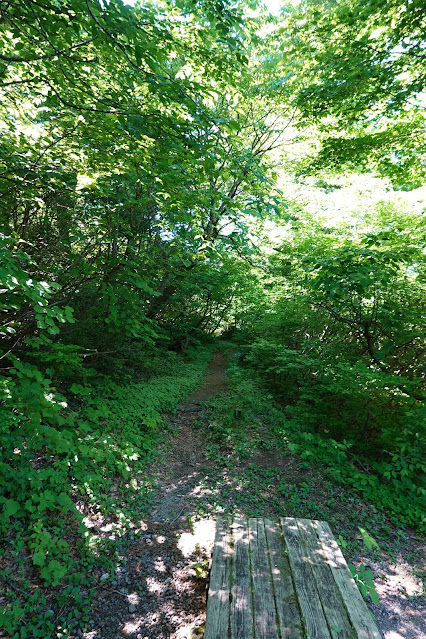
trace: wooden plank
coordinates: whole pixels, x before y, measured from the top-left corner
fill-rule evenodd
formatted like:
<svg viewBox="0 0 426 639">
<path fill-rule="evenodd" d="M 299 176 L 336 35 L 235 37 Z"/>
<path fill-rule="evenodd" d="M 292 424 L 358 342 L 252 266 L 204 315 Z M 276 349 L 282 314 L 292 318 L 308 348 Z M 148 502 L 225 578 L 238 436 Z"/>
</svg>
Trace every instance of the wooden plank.
<svg viewBox="0 0 426 639">
<path fill-rule="evenodd" d="M 254 617 L 254 635 L 255 639 L 279 639 L 272 581 L 267 554 L 266 538 L 263 519 L 249 519 L 249 525 L 251 568 L 253 591 Z"/>
<path fill-rule="evenodd" d="M 353 639 L 354 635 L 352 625 L 331 571 L 330 567 L 327 562 L 327 556 L 318 538 L 315 527 L 312 520 L 301 519 L 297 519 L 299 534 L 303 540 L 306 551 L 307 560 L 309 561 L 312 571 L 330 633 L 333 639 Z"/>
<path fill-rule="evenodd" d="M 223 518 L 217 517 L 216 532 L 214 547 L 207 604 L 207 612 L 204 639 L 223 639 L 228 637 L 230 602 L 230 582 L 232 551 L 230 540 L 229 529 L 224 523 Z"/>
<path fill-rule="evenodd" d="M 287 557 L 285 551 L 284 541 L 281 529 L 278 523 L 265 518 L 265 530 L 268 549 L 275 601 L 279 627 L 282 639 L 302 639 L 302 627 L 291 575 L 290 565 Z"/>
<path fill-rule="evenodd" d="M 325 522 L 313 522 L 319 538 L 327 556 L 327 561 L 330 567 L 338 588 L 341 594 L 350 619 L 355 629 L 355 637 L 358 639 L 381 639 L 381 636 L 357 587 L 340 549 L 330 529 L 329 525 Z"/>
<path fill-rule="evenodd" d="M 282 518 L 281 523 L 285 539 L 289 554 L 289 558 L 296 590 L 303 620 L 306 627 L 306 634 L 311 639 L 330 639 L 330 635 L 315 582 L 310 565 L 302 544 L 296 520 L 293 518 Z"/>
<path fill-rule="evenodd" d="M 246 519 L 235 518 L 232 527 L 232 535 L 234 543 L 234 561 L 232 575 L 232 592 L 230 616 L 230 633 L 231 639 L 250 639 L 253 635 L 253 615 L 249 548 L 249 533 Z"/>
</svg>

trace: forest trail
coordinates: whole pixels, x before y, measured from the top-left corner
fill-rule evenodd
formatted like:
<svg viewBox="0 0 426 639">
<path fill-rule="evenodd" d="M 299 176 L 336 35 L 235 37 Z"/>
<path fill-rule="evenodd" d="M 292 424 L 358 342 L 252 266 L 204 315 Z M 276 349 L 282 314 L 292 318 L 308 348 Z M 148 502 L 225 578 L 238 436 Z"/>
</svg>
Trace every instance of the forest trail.
<svg viewBox="0 0 426 639">
<path fill-rule="evenodd" d="M 333 521 L 334 533 L 342 533 L 347 540 L 353 535 L 347 522 L 352 510 L 356 517 L 367 507 L 359 500 L 345 495 L 342 489 L 330 486 L 319 471 L 308 468 L 295 455 L 283 456 L 268 438 L 268 434 L 255 425 L 246 434 L 249 446 L 242 455 L 225 445 L 213 454 L 206 435 L 211 420 L 219 419 L 214 409 L 204 408 L 203 404 L 222 391 L 226 391 L 226 358 L 220 353 L 215 353 L 203 383 L 169 419 L 174 430 L 161 458 L 148 469 L 155 486 L 149 511 L 137 535 L 128 534 L 119 556 L 118 568 L 98 590 L 92 610 L 91 631 L 75 635 L 84 639 L 195 639 L 203 636 L 206 602 L 207 565 L 214 539 L 214 523 L 217 512 L 235 511 L 252 516 L 278 516 L 278 512 L 293 516 L 299 512 L 306 514 L 306 502 L 314 509 L 308 516 Z M 380 596 L 380 606 L 371 606 L 384 639 L 421 639 L 426 629 L 422 616 L 422 598 L 414 595 L 419 585 L 411 576 L 409 566 L 378 555 L 374 560 L 366 559 L 377 577 L 376 583 Z M 407 534 L 407 538 L 398 542 L 406 551 L 415 549 L 416 541 Z M 367 561 L 361 554 L 358 560 Z"/>
<path fill-rule="evenodd" d="M 115 639 L 126 636 L 136 639 L 188 639 L 197 627 L 201 629 L 204 620 L 206 596 L 206 580 L 196 578 L 194 569 L 188 568 L 193 564 L 206 562 L 214 541 L 214 517 L 203 522 L 202 530 L 198 522 L 188 524 L 197 513 L 197 506 L 202 495 L 200 484 L 202 479 L 201 464 L 205 443 L 199 430 L 193 428 L 203 409 L 202 402 L 206 402 L 215 394 L 226 389 L 226 359 L 222 353 L 215 353 L 209 366 L 204 382 L 170 418 L 174 433 L 164 457 L 150 469 L 150 475 L 155 477 L 157 487 L 152 497 L 152 504 L 146 520 L 142 523 L 143 535 L 128 541 L 126 549 L 120 557 L 120 565 L 113 581 L 100 591 L 94 610 L 94 630 L 83 634 L 84 639 Z"/>
<path fill-rule="evenodd" d="M 255 518 L 295 517 L 327 520 L 359 575 L 373 574 L 381 606 L 370 604 L 385 639 L 426 639 L 426 611 L 421 599 L 426 576 L 420 531 L 424 531 L 424 484 L 426 347 L 423 300 L 426 296 L 426 140 L 424 14 L 421 0 L 408 1 L 262 2 L 257 11 L 250 1 L 0 0 L 0 639 L 186 639 L 204 616 L 206 579 L 203 570 L 217 515 L 234 513 Z M 231 353 L 225 382 L 225 358 L 216 354 L 204 385 L 195 393 L 214 350 Z M 370 550 L 363 543 L 361 528 L 378 541 Z"/>
<path fill-rule="evenodd" d="M 222 353 L 215 353 L 209 366 L 207 374 L 202 385 L 192 394 L 188 398 L 187 402 L 179 406 L 178 411 L 170 420 L 177 432 L 172 441 L 167 463 L 158 471 L 159 477 L 159 488 L 154 497 L 152 511 L 149 519 L 152 523 L 163 524 L 171 524 L 178 520 L 191 505 L 190 497 L 199 482 L 201 461 L 205 444 L 202 440 L 201 432 L 194 431 L 193 426 L 203 409 L 202 402 L 206 402 L 217 393 L 226 389 L 226 359 Z"/>
</svg>

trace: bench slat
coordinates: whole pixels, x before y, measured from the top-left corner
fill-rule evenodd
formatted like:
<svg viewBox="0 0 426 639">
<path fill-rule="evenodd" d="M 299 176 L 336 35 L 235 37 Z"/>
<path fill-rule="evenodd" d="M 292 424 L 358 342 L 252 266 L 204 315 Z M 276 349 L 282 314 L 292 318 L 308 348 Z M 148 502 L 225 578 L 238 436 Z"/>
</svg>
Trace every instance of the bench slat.
<svg viewBox="0 0 426 639">
<path fill-rule="evenodd" d="M 265 519 L 265 529 L 270 561 L 273 585 L 279 626 L 282 639 L 302 639 L 302 626 L 297 605 L 297 601 L 293 586 L 290 569 L 290 565 L 286 555 L 281 528 L 277 522 Z"/>
<path fill-rule="evenodd" d="M 330 635 L 317 590 L 310 565 L 302 549 L 303 548 L 297 524 L 296 519 L 292 518 L 283 518 L 281 521 L 286 542 L 289 553 L 289 557 L 296 589 L 304 623 L 305 623 L 307 635 L 312 639 L 330 639 Z"/>
<path fill-rule="evenodd" d="M 297 522 L 301 539 L 303 540 L 307 554 L 307 559 L 311 566 L 325 616 L 333 639 L 354 639 L 354 632 L 340 593 L 334 579 L 333 574 L 327 561 L 327 556 L 321 543 L 318 538 L 314 524 L 311 520 L 302 519 L 298 519 Z"/>
<path fill-rule="evenodd" d="M 276 620 L 276 614 L 270 569 L 267 554 L 266 538 L 265 533 L 264 524 L 262 519 L 249 519 L 250 552 L 251 556 L 253 590 L 255 639 L 279 639 L 279 635 Z"/>
<path fill-rule="evenodd" d="M 232 592 L 230 626 L 231 634 L 231 639 L 245 639 L 253 637 L 253 617 L 251 583 L 251 572 L 249 552 L 249 533 L 246 520 L 238 518 L 233 521 L 232 527 L 234 546 L 234 560 L 232 579 Z"/>
<path fill-rule="evenodd" d="M 231 556 L 232 552 L 228 527 L 226 527 L 222 518 L 218 516 L 217 521 L 216 532 L 210 579 L 210 585 L 207 608 L 207 612 L 208 624 L 206 624 L 204 639 L 217 639 L 221 637 L 228 638 L 229 619 L 229 615 Z"/>
<path fill-rule="evenodd" d="M 358 589 L 341 551 L 337 543 L 334 538 L 329 525 L 325 522 L 314 522 L 315 527 L 323 547 L 326 553 L 328 562 L 339 590 L 341 594 L 350 619 L 355 629 L 357 639 L 381 639 L 381 636 Z"/>
</svg>

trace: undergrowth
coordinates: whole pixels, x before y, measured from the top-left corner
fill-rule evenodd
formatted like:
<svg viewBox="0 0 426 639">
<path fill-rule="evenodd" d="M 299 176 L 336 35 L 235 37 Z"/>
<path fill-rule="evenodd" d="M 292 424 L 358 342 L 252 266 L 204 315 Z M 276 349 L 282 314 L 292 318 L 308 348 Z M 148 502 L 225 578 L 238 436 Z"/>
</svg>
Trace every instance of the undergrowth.
<svg viewBox="0 0 426 639">
<path fill-rule="evenodd" d="M 354 443 L 349 437 L 339 440 L 316 430 L 308 421 L 303 419 L 303 411 L 295 412 L 292 406 L 284 408 L 254 369 L 240 366 L 236 353 L 228 371 L 229 392 L 211 400 L 211 416 L 204 425 L 209 441 L 207 451 L 210 457 L 223 458 L 224 450 L 229 452 L 230 464 L 248 459 L 254 446 L 260 449 L 277 448 L 282 454 L 295 456 L 308 468 L 318 468 L 331 486 L 342 486 L 380 511 L 394 524 L 401 528 L 408 526 L 424 531 L 426 527 L 424 515 L 424 490 L 419 470 L 420 459 L 416 459 L 416 464 L 405 461 L 410 451 L 403 447 L 385 460 L 376 461 L 354 449 Z M 311 492 L 315 487 L 295 485 L 295 492 L 288 483 L 283 489 L 282 497 L 298 503 L 306 501 L 305 516 L 319 516 L 312 509 L 312 501 L 308 498 L 304 501 L 304 492 Z M 260 478 L 261 469 L 253 468 L 254 473 Z M 272 497 L 266 492 L 264 496 L 266 501 Z M 244 482 L 244 470 L 240 477 L 240 482 Z M 248 493 L 242 489 L 241 496 Z M 234 498 L 239 499 L 238 490 Z"/>
<path fill-rule="evenodd" d="M 186 358 L 165 352 L 162 359 L 162 374 L 147 380 L 129 370 L 123 383 L 115 376 L 82 370 L 76 381 L 62 379 L 61 394 L 52 386 L 47 374 L 34 365 L 16 360 L 15 367 L 3 383 L 1 411 L 0 504 L 2 508 L 0 529 L 3 539 L 0 560 L 0 577 L 4 599 L 4 611 L 0 619 L 0 627 L 6 635 L 15 639 L 62 637 L 85 627 L 93 585 L 102 573 L 113 571 L 117 558 L 117 544 L 146 512 L 151 487 L 145 468 L 158 453 L 159 442 L 164 440 L 168 429 L 162 414 L 176 409 L 177 404 L 196 388 L 205 370 L 210 354 L 209 349 L 201 349 Z"/>
<path fill-rule="evenodd" d="M 206 463 L 201 467 L 202 477 L 200 484 L 202 497 L 197 506 L 197 517 L 203 518 L 213 513 L 240 514 L 248 517 L 261 518 L 293 517 L 326 520 L 330 524 L 339 544 L 344 551 L 354 578 L 363 596 L 374 604 L 379 604 L 370 562 L 381 562 L 385 556 L 394 563 L 401 552 L 413 568 L 413 574 L 422 579 L 421 548 L 407 544 L 407 524 L 411 522 L 409 513 L 403 511 L 404 498 L 385 484 L 389 499 L 401 499 L 392 509 L 380 508 L 382 495 L 377 493 L 370 498 L 370 491 L 354 489 L 354 482 L 340 471 L 342 463 L 355 472 L 357 460 L 351 452 L 340 449 L 336 440 L 319 436 L 307 437 L 303 424 L 295 425 L 253 369 L 239 366 L 237 353 L 228 369 L 228 390 L 210 400 L 208 410 L 201 415 L 197 424 L 206 440 Z"/>
</svg>

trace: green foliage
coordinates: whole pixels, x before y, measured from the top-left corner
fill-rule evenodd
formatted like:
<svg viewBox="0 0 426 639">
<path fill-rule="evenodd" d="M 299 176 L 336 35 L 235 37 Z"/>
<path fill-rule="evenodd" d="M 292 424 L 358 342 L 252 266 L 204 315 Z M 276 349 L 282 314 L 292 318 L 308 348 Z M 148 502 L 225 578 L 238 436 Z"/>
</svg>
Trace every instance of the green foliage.
<svg viewBox="0 0 426 639">
<path fill-rule="evenodd" d="M 371 570 L 367 569 L 365 565 L 361 563 L 358 570 L 353 563 L 349 562 L 348 566 L 355 581 L 362 595 L 366 598 L 370 597 L 373 603 L 379 605 L 379 600 L 373 579 L 374 576 Z M 362 527 L 358 527 L 362 537 L 362 539 L 367 551 L 371 551 L 374 547 L 380 549 L 379 545 L 375 539 Z M 340 534 L 336 540 L 341 548 L 346 549 L 349 544 Z"/>
<path fill-rule="evenodd" d="M 0 530 L 6 541 L 7 560 L 18 564 L 17 587 L 7 571 L 0 575 L 8 587 L 4 631 L 15 637 L 68 636 L 74 605 L 83 626 L 86 617 L 83 573 L 116 560 L 112 544 L 84 529 L 87 511 L 107 517 L 118 536 L 146 506 L 149 492 L 145 464 L 154 457 L 165 426 L 162 415 L 193 389 L 209 357 L 205 344 L 221 331 L 241 344 L 240 362 L 256 371 L 251 378 L 235 366 L 232 373 L 238 391 L 212 402 L 222 418 L 212 418 L 207 428 L 209 455 L 219 461 L 225 448 L 241 460 L 249 460 L 254 445 L 267 447 L 261 430 L 267 425 L 285 453 L 299 455 L 302 463 L 323 465 L 329 477 L 372 501 L 399 523 L 421 526 L 425 434 L 424 389 L 424 315 L 422 307 L 426 277 L 424 217 L 392 201 L 370 203 L 368 192 L 353 208 L 349 223 L 329 221 L 326 201 L 310 212 L 308 173 L 320 173 L 315 192 L 330 194 L 343 188 L 338 173 L 347 168 L 389 175 L 398 190 L 419 185 L 424 172 L 423 142 L 424 116 L 420 99 L 422 15 L 415 1 L 408 13 L 395 2 L 362 6 L 355 2 L 327 3 L 322 9 L 308 0 L 272 18 L 252 3 L 171 1 L 125 5 L 119 0 L 45 0 L 41 3 L 24 0 L 2 7 L 0 30 L 0 338 Z M 310 486 L 278 485 L 280 496 L 295 508 L 308 507 Z M 60 618 L 30 586 L 34 580 L 55 592 Z M 256 498 L 266 503 L 273 478 L 266 473 Z M 241 480 L 251 486 L 260 470 L 254 463 Z M 255 510 L 255 502 L 236 492 L 233 497 Z M 289 174 L 284 188 L 280 183 L 279 166 Z M 270 248 L 275 231 L 284 239 Z"/>
<path fill-rule="evenodd" d="M 155 456 L 163 425 L 163 414 L 176 408 L 177 403 L 197 386 L 206 365 L 207 351 L 191 361 L 184 361 L 176 356 L 170 359 L 167 370 L 164 366 L 167 356 L 163 359 L 163 374 L 148 381 L 136 381 L 122 385 L 105 376 L 73 382 L 68 392 L 68 401 L 58 395 L 34 365 L 21 365 L 12 373 L 18 381 L 6 377 L 1 414 L 2 430 L 0 434 L 2 449 L 0 463 L 2 468 L 0 529 L 5 537 L 7 557 L 17 549 L 17 562 L 24 573 L 23 552 L 29 556 L 35 573 L 45 586 L 67 588 L 67 584 L 86 584 L 88 566 L 107 565 L 111 551 L 106 540 L 94 540 L 83 522 L 83 514 L 90 511 L 111 519 L 118 535 L 122 535 L 128 525 L 145 510 L 149 497 L 149 487 L 144 467 Z M 45 636 L 53 631 L 52 619 L 43 619 L 43 604 L 34 601 L 32 606 L 28 603 L 8 605 L 2 621 L 5 630 L 15 637 L 22 620 L 32 610 L 32 632 Z M 58 611 L 64 603 L 68 612 L 73 610 L 73 602 L 62 602 L 58 596 Z M 88 604 L 82 600 L 75 603 L 77 611 Z M 16 577 L 5 572 L 6 585 Z M 24 629 L 17 637 L 27 637 Z"/>
<path fill-rule="evenodd" d="M 284 24 L 277 25 L 273 38 L 281 40 L 279 60 L 281 68 L 290 74 L 291 93 L 301 112 L 306 125 L 311 126 L 314 119 L 320 127 L 320 151 L 316 157 L 308 159 L 302 170 L 313 171 L 324 168 L 338 172 L 345 166 L 353 170 L 376 171 L 391 178 L 396 188 L 409 189 L 420 187 L 424 180 L 424 102 L 422 98 L 424 65 L 423 47 L 424 13 L 421 0 L 412 2 L 409 9 L 397 0 L 378 0 L 370 3 L 348 0 L 319 4 L 314 0 L 307 0 L 285 10 Z"/>
<path fill-rule="evenodd" d="M 364 544 L 367 549 L 367 550 L 371 550 L 374 547 L 378 549 L 379 549 L 379 546 L 375 539 L 363 528 L 359 526 L 359 530 L 361 534 L 363 541 Z"/>
<path fill-rule="evenodd" d="M 22 245 L 17 236 L 7 237 L 0 233 L 0 258 L 2 266 L 0 270 L 0 285 L 2 289 L 2 302 L 0 308 L 0 312 L 4 318 L 12 313 L 12 318 L 0 327 L 0 334 L 6 338 L 12 336 L 15 340 L 19 338 L 21 333 L 27 332 L 31 326 L 31 322 L 35 322 L 38 328 L 54 335 L 59 333 L 58 323 L 74 322 L 73 310 L 69 305 L 62 308 L 48 303 L 58 285 L 54 283 L 48 283 L 44 281 L 38 281 L 30 274 L 36 265 L 29 255 L 22 250 L 19 245 Z M 19 321 L 14 315 L 17 310 L 25 317 L 24 321 Z"/>
<path fill-rule="evenodd" d="M 15 542 L 21 566 L 16 592 L 10 575 L 4 575 L 10 594 L 21 592 L 19 605 L 8 602 L 4 622 L 9 635 L 50 636 L 57 630 L 67 635 L 67 621 L 43 617 L 44 604 L 24 595 L 27 577 L 56 590 L 67 585 L 80 586 L 84 569 L 107 562 L 108 545 L 85 530 L 84 516 L 88 510 L 110 518 L 117 534 L 146 506 L 148 490 L 145 465 L 156 453 L 166 411 L 174 410 L 179 400 L 192 390 L 206 364 L 205 338 L 229 320 L 238 283 L 245 279 L 243 258 L 250 250 L 246 208 L 274 207 L 268 176 L 270 168 L 265 156 L 277 134 L 267 126 L 268 104 L 262 96 L 263 76 L 260 72 L 247 95 L 246 82 L 250 37 L 258 25 L 234 3 L 173 3 L 126 6 L 120 0 L 104 3 L 93 0 L 47 0 L 39 5 L 26 0 L 18 7 L 13 3 L 2 8 L 0 69 L 1 123 L 0 162 L 1 344 L 0 417 L 0 531 L 5 535 L 9 563 Z M 39 620 L 29 627 L 20 622 L 30 614 Z M 234 233 L 222 232 L 233 223 Z M 201 356 L 190 349 L 197 344 Z"/>
<path fill-rule="evenodd" d="M 370 597 L 373 603 L 379 605 L 379 598 L 377 593 L 375 587 L 373 579 L 374 576 L 372 571 L 366 568 L 364 564 L 360 564 L 358 570 L 351 562 L 348 565 L 354 579 L 362 595 L 366 598 Z"/>
<path fill-rule="evenodd" d="M 208 568 L 209 564 L 208 560 L 203 560 L 205 561 L 201 561 L 190 564 L 187 568 L 193 570 L 194 570 L 196 578 L 199 579 L 207 579 L 208 575 Z"/>
<path fill-rule="evenodd" d="M 375 219 L 372 213 L 351 213 L 350 223 L 335 221 L 325 228 L 320 220 L 299 206 L 297 222 L 286 227 L 286 239 L 276 246 L 277 253 L 270 256 L 270 271 L 257 280 L 263 288 L 253 305 L 253 296 L 247 296 L 248 312 L 239 316 L 246 344 L 241 359 L 256 371 L 266 392 L 280 402 L 287 424 L 279 427 L 295 452 L 311 463 L 320 461 L 335 480 L 350 486 L 401 521 L 424 528 L 422 511 L 425 494 L 423 457 L 426 444 L 426 426 L 424 420 L 424 325 L 420 299 L 424 293 L 424 221 L 420 215 L 381 205 Z M 288 439 L 289 428 L 294 435 Z"/>
<path fill-rule="evenodd" d="M 358 570 L 350 561 L 348 566 L 359 589 L 364 598 L 370 597 L 372 602 L 378 605 L 379 603 L 379 598 L 374 583 L 373 578 L 374 576 L 372 571 L 368 569 L 365 565 L 361 563 Z M 362 527 L 358 527 L 362 537 L 363 542 L 367 550 L 371 551 L 373 547 L 380 549 L 379 545 L 375 539 Z M 344 540 L 338 539 L 338 543 L 344 548 L 348 545 Z"/>
<path fill-rule="evenodd" d="M 298 455 L 308 465 L 318 465 L 330 480 L 347 487 L 385 513 L 395 524 L 412 526 L 425 530 L 424 509 L 424 465 L 407 464 L 406 471 L 402 477 L 397 472 L 399 456 L 395 455 L 395 461 L 377 461 L 371 456 L 378 452 L 377 446 L 365 449 L 362 442 L 351 433 L 344 432 L 345 438 L 333 438 L 328 427 L 323 426 L 319 417 L 317 404 L 313 407 L 302 398 L 295 405 L 291 402 L 285 406 L 275 403 L 270 383 L 258 361 L 248 356 L 251 366 L 256 365 L 256 372 L 238 365 L 230 369 L 228 376 L 234 392 L 217 400 L 222 416 L 209 421 L 206 432 L 212 442 L 208 447 L 209 455 L 220 460 L 223 456 L 223 449 L 229 448 L 236 457 L 246 459 L 254 446 L 262 447 L 262 441 L 268 446 L 264 430 L 266 425 L 284 454 Z M 328 419 L 336 403 L 336 395 L 332 392 L 324 408 L 323 420 Z M 423 438 L 416 449 L 413 445 L 414 457 L 423 456 L 424 444 Z M 390 467 L 394 473 L 390 480 L 385 476 L 383 470 Z M 298 487 L 294 499 L 300 499 L 303 491 Z M 260 358 L 267 365 L 265 351 Z M 399 442 L 386 442 L 397 448 Z M 294 379 L 290 379 L 290 386 L 294 387 Z M 360 401 L 366 401 L 363 393 Z M 302 372 L 307 377 L 307 369 Z"/>
</svg>

